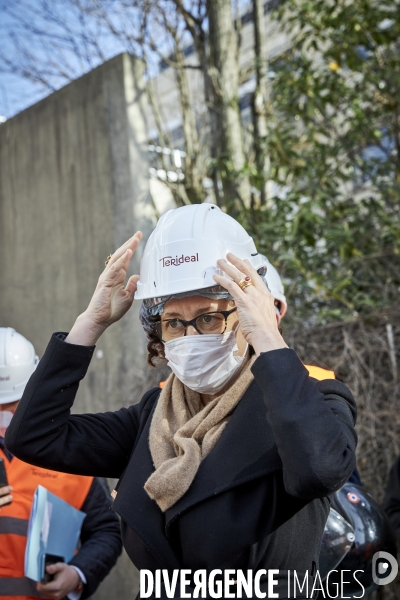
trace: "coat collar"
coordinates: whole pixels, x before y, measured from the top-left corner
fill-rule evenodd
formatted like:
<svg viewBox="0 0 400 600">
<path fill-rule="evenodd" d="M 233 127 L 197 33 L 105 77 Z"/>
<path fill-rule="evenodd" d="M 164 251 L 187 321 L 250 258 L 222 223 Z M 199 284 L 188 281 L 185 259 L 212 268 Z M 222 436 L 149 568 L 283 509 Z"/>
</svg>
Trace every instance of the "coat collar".
<svg viewBox="0 0 400 600">
<path fill-rule="evenodd" d="M 158 561 L 166 568 L 180 568 L 180 562 L 168 540 L 168 536 L 171 524 L 183 513 L 204 500 L 242 484 L 280 469 L 282 465 L 271 429 L 267 421 L 266 410 L 262 392 L 257 383 L 253 381 L 234 411 L 216 446 L 201 464 L 194 480 L 187 493 L 172 507 L 164 515 L 145 491 L 143 486 L 154 469 L 148 443 L 150 426 L 154 408 L 150 414 L 140 436 L 118 490 L 118 494 L 113 507 L 127 523 L 139 536 Z"/>
<path fill-rule="evenodd" d="M 154 470 L 148 442 L 150 426 L 157 400 L 149 414 L 145 425 L 136 444 L 126 469 L 118 486 L 118 492 L 113 504 L 113 508 L 121 517 L 136 533 L 150 552 L 159 563 L 161 568 L 174 569 L 181 569 L 180 562 L 165 534 L 165 516 L 144 489 L 144 485 L 150 475 Z"/>
<path fill-rule="evenodd" d="M 166 525 L 167 531 L 174 520 L 191 507 L 206 499 L 281 468 L 282 464 L 278 453 L 273 434 L 266 417 L 266 407 L 262 397 L 262 392 L 254 379 L 234 411 L 216 446 L 202 462 L 192 484 L 187 493 L 166 512 Z"/>
</svg>

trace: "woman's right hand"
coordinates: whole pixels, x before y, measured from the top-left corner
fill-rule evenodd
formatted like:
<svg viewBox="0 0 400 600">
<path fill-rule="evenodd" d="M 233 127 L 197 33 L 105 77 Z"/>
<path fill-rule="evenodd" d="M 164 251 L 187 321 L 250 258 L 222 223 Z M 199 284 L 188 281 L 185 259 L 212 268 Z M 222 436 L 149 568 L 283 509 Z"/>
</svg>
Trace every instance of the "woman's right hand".
<svg viewBox="0 0 400 600">
<path fill-rule="evenodd" d="M 65 341 L 69 343 L 84 345 L 94 345 L 108 326 L 120 319 L 131 307 L 139 278 L 139 274 L 131 276 L 125 286 L 126 276 L 131 259 L 142 238 L 142 233 L 139 231 L 116 251 L 111 257 L 107 265 L 100 276 L 94 293 L 87 309 L 78 318 Z"/>
<path fill-rule="evenodd" d="M 11 503 L 12 499 L 11 490 L 12 492 L 12 487 L 8 486 L 2 486 L 4 487 L 0 487 L 0 509 L 1 511 L 1 507 Z"/>
</svg>

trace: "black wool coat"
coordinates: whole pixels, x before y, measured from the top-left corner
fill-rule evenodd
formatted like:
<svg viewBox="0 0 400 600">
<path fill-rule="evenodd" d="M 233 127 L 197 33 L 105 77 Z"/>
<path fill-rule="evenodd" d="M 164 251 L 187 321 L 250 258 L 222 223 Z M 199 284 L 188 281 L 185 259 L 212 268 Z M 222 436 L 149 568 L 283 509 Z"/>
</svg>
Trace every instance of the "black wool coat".
<svg viewBox="0 0 400 600">
<path fill-rule="evenodd" d="M 390 471 L 388 483 L 385 492 L 383 507 L 387 515 L 395 533 L 398 547 L 400 547 L 400 456 L 398 456 Z"/>
<path fill-rule="evenodd" d="M 101 582 L 108 574 L 114 566 L 122 550 L 122 544 L 118 519 L 116 515 L 109 507 L 110 493 L 106 482 L 95 478 L 81 509 L 86 515 L 82 527 L 80 539 L 81 545 L 79 551 L 69 563 L 79 568 L 85 576 L 87 582 L 84 586 L 80 600 L 84 600 L 92 596 Z"/>
<path fill-rule="evenodd" d="M 132 561 L 139 569 L 207 569 L 279 569 L 279 585 L 273 589 L 283 599 L 292 596 L 287 590 L 287 572 L 296 570 L 298 575 L 315 572 L 324 527 L 329 511 L 329 495 L 343 485 L 355 467 L 356 435 L 354 429 L 356 409 L 354 400 L 346 385 L 334 380 L 317 381 L 311 377 L 292 349 L 282 349 L 261 353 L 252 367 L 254 380 L 235 409 L 217 445 L 201 464 L 193 483 L 185 495 L 164 514 L 142 487 L 154 469 L 148 444 L 149 430 L 153 411 L 160 393 L 159 387 L 148 391 L 140 402 L 117 411 L 97 414 L 69 414 L 80 382 L 85 375 L 95 348 L 69 344 L 63 341 L 66 334 L 54 334 L 42 359 L 30 380 L 6 435 L 6 447 L 20 459 L 42 467 L 83 475 L 118 478 L 117 495 L 112 508 L 121 516 L 123 543 Z M 307 598 L 297 590 L 297 598 Z"/>
</svg>

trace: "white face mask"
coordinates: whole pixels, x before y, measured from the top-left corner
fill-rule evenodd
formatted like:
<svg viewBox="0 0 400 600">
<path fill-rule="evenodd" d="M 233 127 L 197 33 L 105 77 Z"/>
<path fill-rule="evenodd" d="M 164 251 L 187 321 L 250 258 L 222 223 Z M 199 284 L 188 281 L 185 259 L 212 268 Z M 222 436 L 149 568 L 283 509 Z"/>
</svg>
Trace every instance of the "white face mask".
<svg viewBox="0 0 400 600">
<path fill-rule="evenodd" d="M 216 394 L 221 390 L 237 371 L 243 362 L 245 356 L 238 356 L 238 347 L 236 341 L 236 329 L 222 334 L 209 334 L 184 336 L 174 340 L 164 343 L 165 353 L 169 367 L 181 382 L 193 391 L 204 394 Z"/>
<path fill-rule="evenodd" d="M 10 423 L 14 414 L 13 412 L 9 411 L 0 411 L 0 437 L 4 438 L 6 430 Z"/>
</svg>

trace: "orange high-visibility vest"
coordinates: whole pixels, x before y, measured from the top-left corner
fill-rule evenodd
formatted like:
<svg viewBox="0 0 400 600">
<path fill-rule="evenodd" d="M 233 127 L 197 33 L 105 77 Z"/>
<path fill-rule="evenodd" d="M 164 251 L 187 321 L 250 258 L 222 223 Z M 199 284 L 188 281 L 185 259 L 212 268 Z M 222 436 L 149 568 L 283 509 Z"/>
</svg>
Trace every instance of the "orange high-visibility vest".
<svg viewBox="0 0 400 600">
<path fill-rule="evenodd" d="M 336 379 L 334 371 L 324 369 L 324 368 L 313 366 L 308 365 L 304 365 L 308 371 L 310 376 L 318 380 L 331 379 Z"/>
<path fill-rule="evenodd" d="M 336 379 L 334 371 L 324 369 L 324 368 L 308 365 L 304 365 L 308 371 L 310 376 L 318 380 L 331 379 Z M 163 389 L 166 383 L 166 380 L 159 383 L 159 388 Z"/>
<path fill-rule="evenodd" d="M 38 486 L 41 485 L 76 508 L 80 510 L 86 498 L 93 481 L 93 477 L 88 477 L 66 474 L 37 467 L 23 462 L 14 457 L 10 462 L 0 448 L 0 457 L 4 459 L 9 484 L 13 489 L 12 493 L 13 499 L 11 504 L 0 508 L 0 600 L 33 600 L 41 596 L 36 591 L 36 583 L 24 576 L 24 558 L 28 523 L 34 494 Z"/>
</svg>

